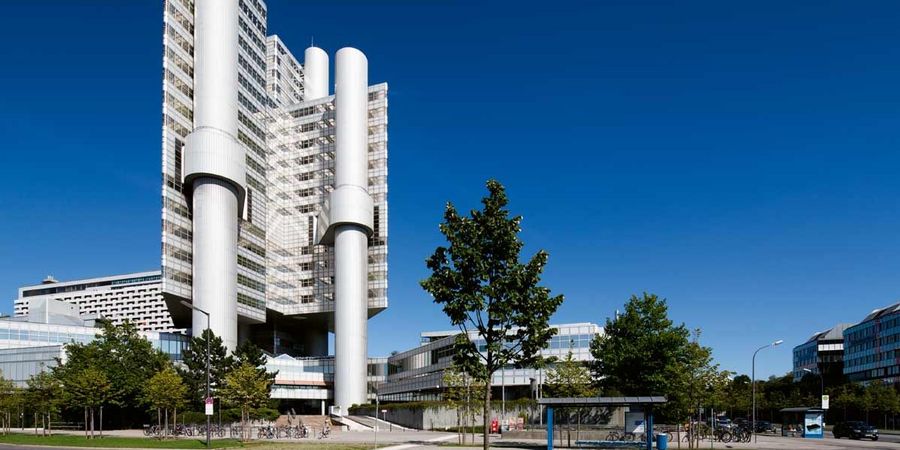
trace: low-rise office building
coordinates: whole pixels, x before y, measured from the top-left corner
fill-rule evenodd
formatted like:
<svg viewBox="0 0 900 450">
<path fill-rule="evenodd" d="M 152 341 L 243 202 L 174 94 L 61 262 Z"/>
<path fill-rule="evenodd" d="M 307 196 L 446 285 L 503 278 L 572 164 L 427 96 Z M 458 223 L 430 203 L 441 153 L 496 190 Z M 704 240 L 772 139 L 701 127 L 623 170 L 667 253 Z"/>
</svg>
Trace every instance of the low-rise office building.
<svg viewBox="0 0 900 450">
<path fill-rule="evenodd" d="M 60 362 L 65 363 L 66 359 L 65 345 L 72 343 L 88 343 L 97 338 L 103 331 L 99 326 L 99 316 L 91 314 L 87 315 L 81 314 L 77 305 L 49 298 L 36 298 L 30 300 L 30 308 L 22 315 L 0 319 L 0 371 L 5 378 L 10 379 L 19 387 L 24 387 L 28 379 L 41 372 L 56 366 Z M 165 353 L 174 361 L 181 361 L 183 350 L 188 344 L 189 337 L 183 334 L 161 331 L 138 331 L 146 339 L 157 349 Z"/>
<path fill-rule="evenodd" d="M 896 303 L 886 307 L 874 310 L 860 322 L 847 328 L 844 332 L 844 363 L 843 372 L 850 381 L 867 382 L 879 380 L 889 383 L 895 383 L 900 382 L 900 303 Z"/>
<path fill-rule="evenodd" d="M 825 379 L 839 381 L 838 379 L 843 376 L 844 344 L 844 331 L 852 324 L 839 324 L 828 330 L 817 332 L 806 341 L 793 349 L 793 372 L 794 381 L 800 381 L 808 372 L 817 375 L 822 375 Z"/>
<path fill-rule="evenodd" d="M 444 390 L 443 376 L 446 370 L 451 367 L 453 358 L 453 345 L 459 331 L 422 332 L 420 346 L 391 356 L 387 358 L 387 378 L 378 388 L 380 399 L 387 402 L 439 400 Z M 571 351 L 575 360 L 586 363 L 593 360 L 590 351 L 590 342 L 604 331 L 601 327 L 592 323 L 557 324 L 552 326 L 558 330 L 542 353 L 544 357 L 554 356 L 562 360 Z M 517 368 L 510 366 L 497 371 L 493 376 L 492 383 L 495 398 L 500 399 L 528 398 L 533 395 L 532 387 L 538 387 L 546 380 L 547 372 L 551 369 Z M 470 337 L 481 349 L 485 343 L 477 333 L 471 333 Z"/>
</svg>

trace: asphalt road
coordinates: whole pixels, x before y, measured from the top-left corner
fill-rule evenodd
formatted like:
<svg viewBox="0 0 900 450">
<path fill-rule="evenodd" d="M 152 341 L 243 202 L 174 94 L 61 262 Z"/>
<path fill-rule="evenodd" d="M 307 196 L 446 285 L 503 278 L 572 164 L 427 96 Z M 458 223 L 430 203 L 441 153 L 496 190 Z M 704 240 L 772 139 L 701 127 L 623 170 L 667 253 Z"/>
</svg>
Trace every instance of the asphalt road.
<svg viewBox="0 0 900 450">
<path fill-rule="evenodd" d="M 888 434 L 880 434 L 878 442 L 896 443 L 900 443 L 900 435 Z M 826 439 L 834 439 L 832 432 L 826 432 Z M 842 438 L 839 440 L 851 440 L 846 438 Z M 868 439 L 864 440 L 868 442 Z"/>
</svg>

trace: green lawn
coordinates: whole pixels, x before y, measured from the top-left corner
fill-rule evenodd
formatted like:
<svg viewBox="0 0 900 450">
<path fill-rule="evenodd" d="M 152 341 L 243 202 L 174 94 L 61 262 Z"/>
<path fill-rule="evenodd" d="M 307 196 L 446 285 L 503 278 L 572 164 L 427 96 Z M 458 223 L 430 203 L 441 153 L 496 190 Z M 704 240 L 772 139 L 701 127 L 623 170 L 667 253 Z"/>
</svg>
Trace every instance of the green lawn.
<svg viewBox="0 0 900 450">
<path fill-rule="evenodd" d="M 5 436 L 0 436 L 0 443 L 9 444 L 85 447 L 130 448 L 161 448 L 184 449 L 198 449 L 205 448 L 205 441 L 197 439 L 174 439 L 162 440 L 147 438 L 114 437 L 108 436 L 102 438 L 88 439 L 79 435 L 66 435 L 56 434 L 52 436 L 44 436 L 29 434 L 12 433 Z M 241 443 L 234 439 L 216 439 L 211 441 L 211 446 L 215 448 L 242 447 Z"/>
<path fill-rule="evenodd" d="M 32 434 L 12 433 L 5 436 L 0 436 L 0 444 L 14 444 L 52 446 L 113 448 L 158 448 L 181 449 L 199 449 L 206 448 L 204 439 L 173 439 L 161 440 L 149 438 L 115 437 L 106 436 L 102 439 L 97 438 L 89 440 L 80 435 L 66 435 L 58 434 L 46 437 Z M 244 444 L 235 439 L 215 439 L 211 441 L 211 448 L 251 448 L 255 450 L 295 449 L 304 450 L 371 450 L 373 446 L 364 444 L 353 444 L 297 442 L 277 442 L 255 441 Z"/>
</svg>

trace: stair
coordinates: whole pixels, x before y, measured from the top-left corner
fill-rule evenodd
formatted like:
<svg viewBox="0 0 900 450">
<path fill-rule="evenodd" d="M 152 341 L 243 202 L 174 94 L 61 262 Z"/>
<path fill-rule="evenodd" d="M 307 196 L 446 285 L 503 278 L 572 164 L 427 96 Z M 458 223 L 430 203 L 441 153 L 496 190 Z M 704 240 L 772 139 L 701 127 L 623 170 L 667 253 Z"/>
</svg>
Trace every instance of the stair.
<svg viewBox="0 0 900 450">
<path fill-rule="evenodd" d="M 281 415 L 275 422 L 275 426 L 283 426 L 292 425 L 290 426 L 304 425 L 310 428 L 311 435 L 316 436 L 322 431 L 326 423 L 329 423 L 331 433 L 335 433 L 340 432 L 341 427 L 335 425 L 327 416 L 315 415 Z"/>
</svg>

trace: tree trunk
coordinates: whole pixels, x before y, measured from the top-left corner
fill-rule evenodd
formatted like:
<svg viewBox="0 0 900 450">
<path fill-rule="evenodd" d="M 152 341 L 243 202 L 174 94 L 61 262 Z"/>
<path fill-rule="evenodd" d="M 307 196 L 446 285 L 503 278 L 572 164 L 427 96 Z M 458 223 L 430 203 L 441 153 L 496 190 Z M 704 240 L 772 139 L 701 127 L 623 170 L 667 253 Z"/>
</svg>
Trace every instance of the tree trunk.
<svg viewBox="0 0 900 450">
<path fill-rule="evenodd" d="M 88 430 L 88 414 L 87 407 L 85 407 L 84 410 L 84 428 L 85 438 L 88 438 L 89 435 Z"/>
<path fill-rule="evenodd" d="M 90 409 L 89 407 L 90 413 L 90 437 L 92 440 L 94 436 L 95 422 L 94 408 L 92 406 Z"/>
<path fill-rule="evenodd" d="M 52 425 L 51 420 L 52 416 L 50 411 L 48 411 L 47 416 L 47 423 L 48 435 L 51 436 L 52 436 Z"/>
<path fill-rule="evenodd" d="M 158 433 L 159 433 L 158 437 L 161 439 L 163 435 L 162 432 L 162 421 L 161 412 L 160 408 L 157 408 L 158 420 Z"/>
<path fill-rule="evenodd" d="M 103 407 L 101 404 L 100 408 L 100 412 L 99 429 L 99 435 L 102 440 L 103 436 Z"/>
<path fill-rule="evenodd" d="M 247 440 L 245 426 L 245 410 L 242 406 L 241 411 L 241 439 L 243 440 Z"/>
<path fill-rule="evenodd" d="M 483 424 L 483 450 L 489 450 L 490 436 L 490 429 L 491 423 L 490 424 L 491 403 L 490 405 L 491 397 L 491 383 L 492 373 L 489 373 L 486 378 L 485 386 L 484 399 Z"/>
</svg>

